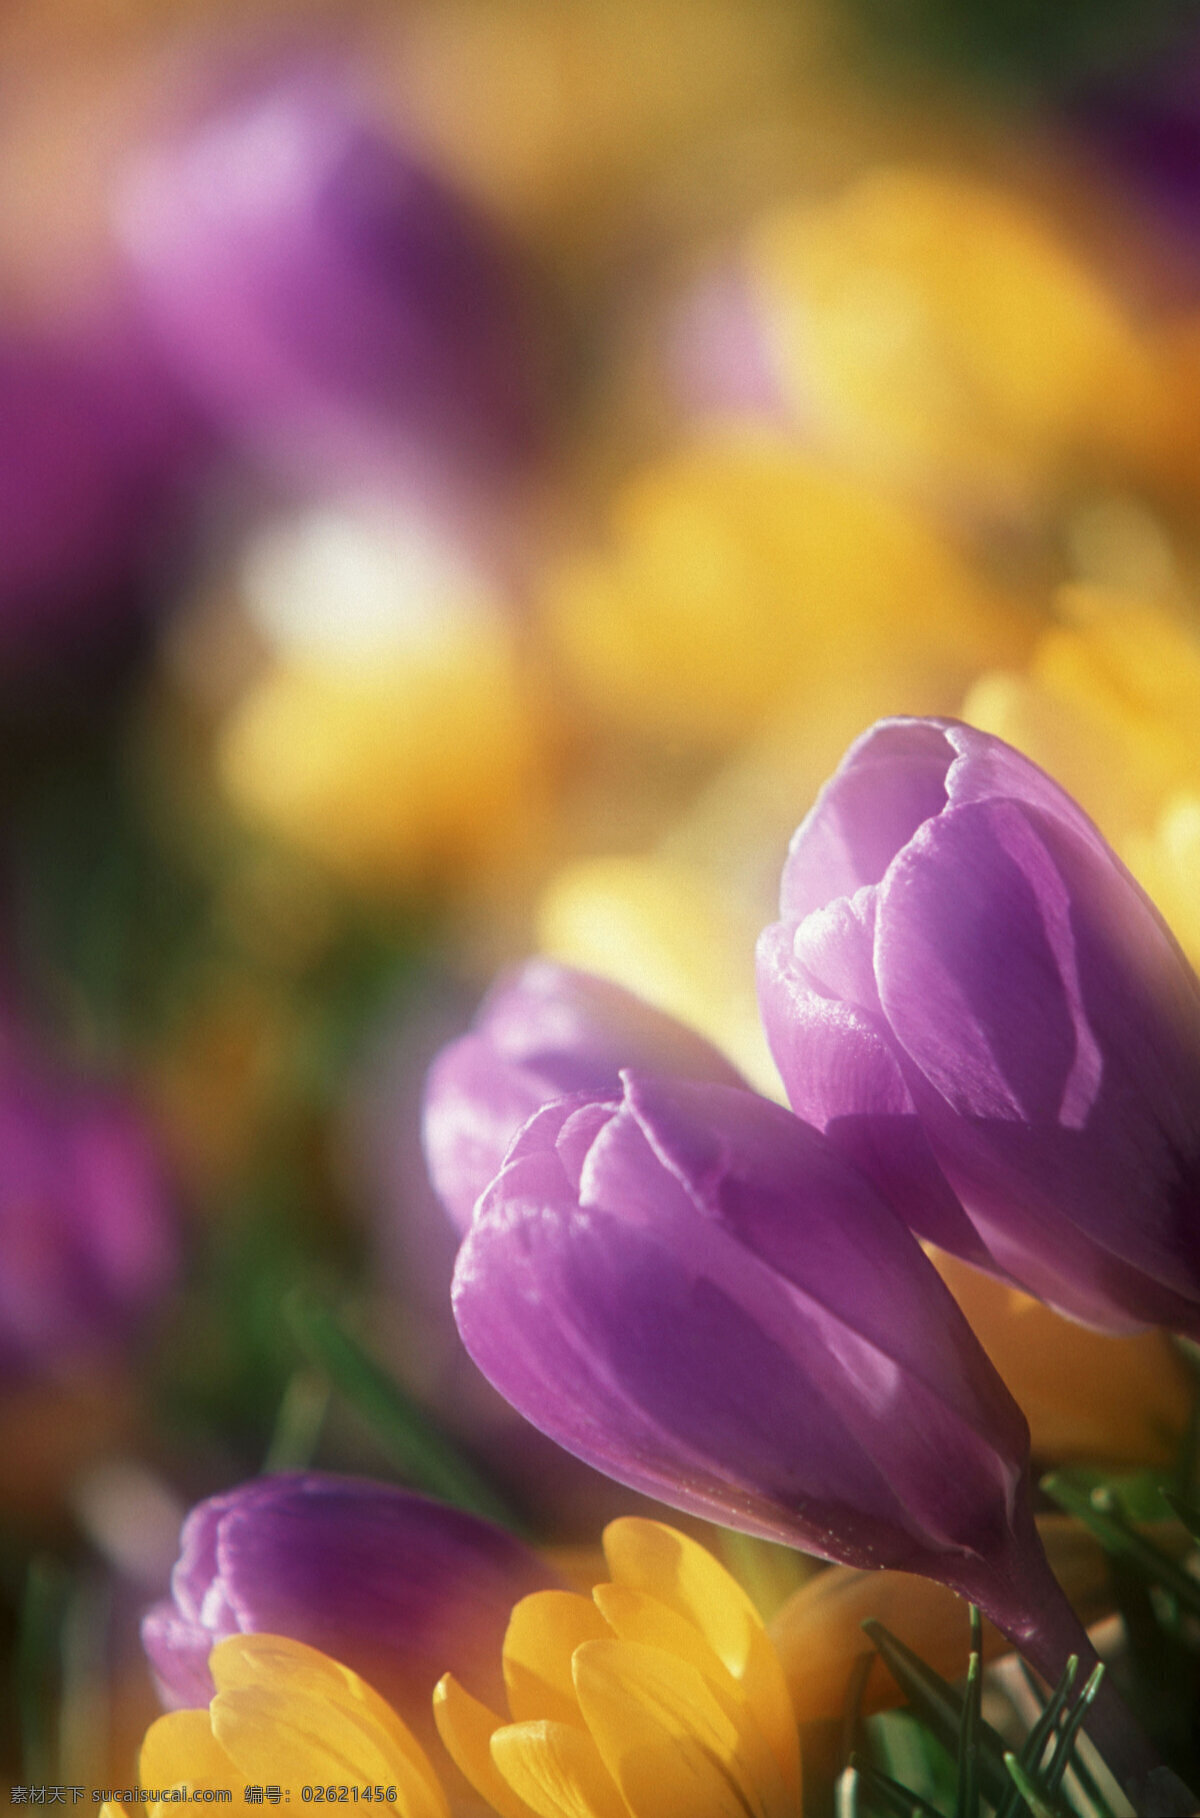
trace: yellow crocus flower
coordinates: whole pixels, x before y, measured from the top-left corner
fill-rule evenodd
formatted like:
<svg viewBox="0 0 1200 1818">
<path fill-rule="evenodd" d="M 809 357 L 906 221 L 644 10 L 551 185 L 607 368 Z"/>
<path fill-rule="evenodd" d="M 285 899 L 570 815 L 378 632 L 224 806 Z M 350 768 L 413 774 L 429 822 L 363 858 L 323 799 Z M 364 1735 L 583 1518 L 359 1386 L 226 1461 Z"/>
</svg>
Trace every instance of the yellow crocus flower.
<svg viewBox="0 0 1200 1818">
<path fill-rule="evenodd" d="M 250 1809 L 244 1797 L 246 1787 L 280 1786 L 297 1806 L 303 1786 L 354 1785 L 397 1789 L 389 1808 L 398 1818 L 450 1818 L 448 1803 L 429 1760 L 395 1711 L 356 1674 L 313 1649 L 288 1638 L 264 1634 L 237 1634 L 216 1645 L 209 1660 L 216 1691 L 208 1709 L 172 1712 L 153 1723 L 145 1736 L 139 1760 L 140 1785 L 153 1789 L 232 1789 L 234 1809 Z M 144 1807 L 150 1818 L 161 1818 L 178 1809 L 175 1802 L 160 1800 Z M 110 1801 L 103 1818 L 113 1818 L 127 1808 Z"/>
<path fill-rule="evenodd" d="M 442 1738 L 463 1773 L 503 1818 L 775 1818 L 794 1818 L 799 1809 L 800 1769 L 795 1719 L 779 1659 L 749 1598 L 703 1546 L 657 1522 L 625 1518 L 609 1525 L 603 1540 L 611 1581 L 595 1586 L 591 1600 L 566 1592 L 537 1593 L 515 1606 L 502 1659 L 510 1709 L 508 1719 L 486 1709 L 448 1675 L 435 1692 L 435 1713 Z"/>
<path fill-rule="evenodd" d="M 708 1037 L 761 1089 L 778 1095 L 781 1090 L 759 1017 L 754 978 L 754 942 L 765 919 L 755 903 L 746 904 L 724 892 L 705 868 L 658 854 L 582 859 L 558 872 L 539 905 L 538 928 L 541 949 L 555 959 L 614 981 Z"/>
<path fill-rule="evenodd" d="M 1200 969 L 1200 788 L 1176 791 L 1167 798 L 1152 829 L 1130 835 L 1124 844 L 1124 859 L 1162 912 L 1194 967 Z"/>
<path fill-rule="evenodd" d="M 750 238 L 748 260 L 778 371 L 801 419 L 857 467 L 927 494 L 1003 509 L 1026 509 L 1064 472 L 1068 457 L 1141 461 L 1171 442 L 1174 426 L 1163 361 L 1055 227 L 1024 200 L 961 174 L 887 166 L 874 169 L 829 202 L 783 206 L 764 217 Z"/>
<path fill-rule="evenodd" d="M 885 666 L 922 677 L 924 692 L 954 698 L 981 667 L 1023 660 L 1032 634 L 1026 613 L 990 591 L 942 536 L 907 508 L 853 479 L 837 473 L 780 439 L 732 434 L 679 451 L 631 476 L 614 501 L 608 547 L 602 554 L 567 562 L 549 580 L 546 602 L 548 626 L 576 686 L 599 713 L 624 726 L 719 749 L 742 737 L 784 702 L 800 717 L 859 674 Z"/>
<path fill-rule="evenodd" d="M 931 1256 L 982 1345 L 1029 1422 L 1034 1456 L 1047 1462 L 1090 1462 L 1117 1467 L 1168 1466 L 1176 1456 L 1192 1405 L 1193 1389 L 1188 1372 L 1164 1331 L 1154 1330 L 1119 1338 L 1078 1325 L 1028 1295 L 946 1254 L 931 1250 Z"/>
<path fill-rule="evenodd" d="M 241 702 L 220 734 L 217 758 L 225 790 L 244 816 L 361 888 L 408 888 L 511 855 L 511 845 L 531 836 L 540 800 L 537 712 L 526 691 L 506 627 L 478 619 L 448 626 L 429 646 L 353 667 L 291 656 L 276 664 Z"/>
</svg>

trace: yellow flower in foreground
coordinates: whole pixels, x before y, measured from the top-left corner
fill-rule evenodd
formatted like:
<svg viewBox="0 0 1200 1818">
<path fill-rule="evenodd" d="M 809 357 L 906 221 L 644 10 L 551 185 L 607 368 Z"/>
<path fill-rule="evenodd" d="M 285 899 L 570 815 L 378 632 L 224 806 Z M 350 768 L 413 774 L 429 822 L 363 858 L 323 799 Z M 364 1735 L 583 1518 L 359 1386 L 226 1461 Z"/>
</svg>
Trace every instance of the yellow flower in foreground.
<svg viewBox="0 0 1200 1818">
<path fill-rule="evenodd" d="M 751 273 L 761 294 L 781 379 L 794 395 L 797 413 L 856 465 L 915 487 L 1005 507 L 1028 505 L 1074 453 L 1144 457 L 1171 438 L 1172 419 L 1163 366 L 1104 288 L 1050 224 L 1020 199 L 960 175 L 887 167 L 871 171 L 830 203 L 784 207 L 765 216 L 748 246 Z"/>
<path fill-rule="evenodd" d="M 295 1805 L 305 1784 L 396 1787 L 395 1818 L 449 1818 L 449 1808 L 432 1766 L 405 1725 L 379 1695 L 349 1669 L 291 1639 L 263 1634 L 238 1634 L 216 1645 L 209 1659 L 216 1692 L 207 1710 L 181 1710 L 158 1719 L 146 1733 L 139 1761 L 139 1782 L 148 1788 L 228 1788 L 234 1790 L 234 1807 L 245 1810 L 244 1788 L 274 1784 L 290 1791 Z M 162 1818 L 176 1806 L 163 1800 L 143 1808 L 154 1818 Z"/>
<path fill-rule="evenodd" d="M 1031 633 L 1025 614 L 989 591 L 945 540 L 907 508 L 766 435 L 699 444 L 643 469 L 626 483 L 614 503 L 609 547 L 601 556 L 570 562 L 552 578 L 546 603 L 550 629 L 580 691 L 604 714 L 636 728 L 719 746 L 741 737 L 787 697 L 801 715 L 859 672 L 899 660 L 951 703 L 979 667 L 1023 659 Z"/>
<path fill-rule="evenodd" d="M 566 1592 L 537 1593 L 516 1605 L 504 1645 L 504 1667 L 511 1721 L 489 1711 L 447 1675 L 435 1692 L 435 1712 L 442 1737 L 461 1770 L 503 1818 L 744 1818 L 792 1818 L 799 1809 L 799 1759 L 795 1719 L 780 1663 L 752 1603 L 700 1544 L 659 1523 L 627 1518 L 610 1524 L 603 1539 L 611 1581 L 596 1586 L 591 1600 Z"/>
</svg>

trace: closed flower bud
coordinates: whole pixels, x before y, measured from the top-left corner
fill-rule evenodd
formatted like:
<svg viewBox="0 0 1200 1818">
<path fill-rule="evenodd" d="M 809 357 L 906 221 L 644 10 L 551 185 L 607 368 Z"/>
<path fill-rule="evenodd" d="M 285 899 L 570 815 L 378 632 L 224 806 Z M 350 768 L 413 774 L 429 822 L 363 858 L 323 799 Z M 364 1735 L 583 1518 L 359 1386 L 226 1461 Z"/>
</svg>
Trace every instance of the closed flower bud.
<svg viewBox="0 0 1200 1818">
<path fill-rule="evenodd" d="M 619 1480 L 702 1516 L 851 1563 L 950 1573 L 1019 1548 L 1028 1439 L 1025 1424 L 917 1242 L 871 1188 L 813 1129 L 749 1091 L 625 1073 L 621 1091 L 560 1101 L 529 1121 L 481 1202 L 459 1258 L 453 1299 L 461 1333 L 479 1367 L 536 1425 Z"/>
<path fill-rule="evenodd" d="M 545 1104 L 583 1090 L 603 1095 L 619 1090 L 619 1069 L 631 1063 L 731 1085 L 739 1083 L 736 1071 L 700 1036 L 616 985 L 546 960 L 533 960 L 495 987 L 479 1010 L 471 1031 L 443 1051 L 430 1072 L 425 1098 L 424 1137 L 427 1160 L 433 1183 L 455 1223 L 466 1230 L 478 1196 L 500 1170 L 510 1143 L 527 1119 Z"/>
<path fill-rule="evenodd" d="M 952 721 L 884 720 L 855 744 L 793 841 L 782 881 L 782 918 L 760 942 L 760 996 L 771 1045 L 793 1105 L 869 1173 L 918 1233 L 970 1262 L 991 1268 L 1084 1323 L 1115 1332 L 1152 1324 L 1200 1332 L 1200 986 L 1160 917 L 1081 810 L 1048 776 L 1000 741 Z"/>
<path fill-rule="evenodd" d="M 579 1095 L 546 1107 L 524 1126 L 497 1178 L 481 1197 L 455 1271 L 454 1304 L 461 1335 L 480 1369 L 537 1427 L 618 1480 L 688 1511 L 852 1565 L 923 1573 L 972 1598 L 1051 1682 L 1073 1652 L 1090 1666 L 1095 1657 L 1046 1560 L 1028 1502 L 1029 1438 L 1025 1422 L 915 1238 L 830 1142 L 782 1108 L 739 1088 L 667 1080 L 625 1071 L 620 1095 Z M 1157 1770 L 1155 1759 L 1119 1698 L 1102 1688 L 1093 1729 L 1117 1775 L 1140 1796 Z M 1145 1811 L 1178 1810 L 1154 1789 Z"/>
<path fill-rule="evenodd" d="M 487 1522 L 394 1487 L 320 1473 L 263 1476 L 197 1505 L 184 1525 L 170 1596 L 144 1619 L 143 1638 L 164 1702 L 174 1708 L 206 1706 L 214 1693 L 208 1658 L 216 1643 L 241 1633 L 279 1634 L 319 1649 L 360 1674 L 421 1733 L 431 1734 L 431 1691 L 449 1662 L 482 1698 L 498 1694 L 496 1657 L 514 1599 L 556 1584 L 555 1575 L 517 1541 Z"/>
</svg>

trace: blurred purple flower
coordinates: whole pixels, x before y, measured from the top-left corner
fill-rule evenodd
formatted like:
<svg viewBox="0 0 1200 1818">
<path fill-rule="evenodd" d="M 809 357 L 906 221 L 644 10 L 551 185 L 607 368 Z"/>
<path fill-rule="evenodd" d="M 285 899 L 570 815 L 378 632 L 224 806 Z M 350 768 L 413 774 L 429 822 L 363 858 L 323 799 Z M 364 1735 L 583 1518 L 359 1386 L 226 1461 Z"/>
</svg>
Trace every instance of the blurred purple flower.
<svg viewBox="0 0 1200 1818">
<path fill-rule="evenodd" d="M 312 64 L 228 84 L 222 100 L 134 164 L 117 198 L 123 240 L 167 354 L 208 410 L 287 478 L 324 484 L 399 479 L 439 491 L 435 467 L 461 485 L 463 472 L 495 473 L 532 454 L 545 430 L 550 380 L 544 299 L 497 228 L 371 121 L 346 75 Z"/>
<path fill-rule="evenodd" d="M 11 1379 L 53 1375 L 119 1351 L 138 1323 L 171 1284 L 177 1264 L 177 1236 L 164 1177 L 148 1131 L 133 1109 L 113 1092 L 59 1076 L 12 1044 L 0 1054 L 0 1374 Z"/>
<path fill-rule="evenodd" d="M 760 998 L 771 1044 L 793 1106 L 863 1168 L 919 1234 L 972 1262 L 991 1268 L 1078 1319 L 1115 1332 L 1153 1323 L 1200 1333 L 1200 985 L 1156 911 L 1079 808 L 1050 778 L 1002 742 L 952 721 L 900 719 L 881 722 L 852 747 L 793 840 L 782 882 L 782 920 L 764 932 L 759 949 Z"/>
<path fill-rule="evenodd" d="M 604 1098 L 580 1094 L 547 1107 L 526 1125 L 478 1206 L 456 1268 L 454 1302 L 460 1333 L 480 1369 L 535 1425 L 613 1477 L 687 1511 L 860 1568 L 894 1567 L 935 1577 L 977 1603 L 1052 1683 L 1073 1652 L 1090 1665 L 1095 1657 L 1040 1548 L 1029 1502 L 1029 1433 L 1021 1415 L 914 1236 L 826 1139 L 783 1109 L 741 1088 L 672 1081 L 626 1072 L 621 1093 Z M 1103 1692 L 1095 1730 L 1116 1772 L 1139 1792 L 1156 1760 L 1116 1694 Z"/>
<path fill-rule="evenodd" d="M 196 473 L 204 443 L 192 406 L 177 392 L 130 316 L 91 324 L 68 339 L 9 332 L 0 342 L 0 678 L 79 657 L 93 659 L 103 644 L 117 642 L 144 611 L 160 576 L 187 483 Z"/>
<path fill-rule="evenodd" d="M 430 1178 L 456 1225 L 465 1232 L 480 1194 L 498 1172 L 511 1142 L 526 1121 L 545 1104 L 581 1090 L 601 1094 L 619 1091 L 620 1068 L 633 1066 L 729 1085 L 745 1084 L 736 1071 L 705 1038 L 615 984 L 545 959 L 534 959 L 499 982 L 480 1006 L 471 1031 L 444 1049 L 429 1072 L 425 1095 L 423 1137 Z"/>
<path fill-rule="evenodd" d="M 1065 104 L 1065 118 L 1073 133 L 1082 137 L 1086 148 L 1132 191 L 1141 207 L 1194 240 L 1200 232 L 1200 45 L 1193 26 L 1189 41 L 1176 45 L 1170 56 L 1145 67 L 1137 67 L 1080 88 Z"/>
<path fill-rule="evenodd" d="M 214 1643 L 236 1632 L 278 1633 L 314 1646 L 358 1672 L 424 1734 L 432 1733 L 431 1694 L 442 1673 L 452 1669 L 478 1696 L 503 1705 L 499 1652 L 513 1603 L 526 1594 L 557 1585 L 556 1575 L 518 1541 L 485 1521 L 392 1486 L 314 1472 L 260 1477 L 197 1505 L 185 1522 L 169 1598 L 145 1617 L 142 1640 L 169 1708 L 206 1706 L 214 1691 L 206 1662 Z"/>
</svg>

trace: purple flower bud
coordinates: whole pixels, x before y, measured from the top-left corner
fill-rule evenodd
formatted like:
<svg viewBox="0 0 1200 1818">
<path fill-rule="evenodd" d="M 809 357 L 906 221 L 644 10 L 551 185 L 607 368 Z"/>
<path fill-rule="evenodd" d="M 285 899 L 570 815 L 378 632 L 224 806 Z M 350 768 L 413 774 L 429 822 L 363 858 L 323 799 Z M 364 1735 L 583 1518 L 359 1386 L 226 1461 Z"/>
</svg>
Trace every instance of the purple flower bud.
<svg viewBox="0 0 1200 1818">
<path fill-rule="evenodd" d="M 177 1239 L 161 1169 L 147 1130 L 132 1109 L 111 1092 L 58 1077 L 39 1062 L 12 1048 L 0 1054 L 0 1375 L 12 1378 L 53 1375 L 117 1352 L 172 1280 L 177 1260 Z"/>
<path fill-rule="evenodd" d="M 372 124 L 349 79 L 311 64 L 228 86 L 221 102 L 140 160 L 123 188 L 118 207 L 123 239 L 166 350 L 211 413 L 291 478 L 364 479 L 403 472 L 413 483 L 427 482 L 431 456 L 459 467 L 493 469 L 532 452 L 543 430 L 549 380 L 542 313 L 529 280 L 499 234 L 460 197 Z"/>
<path fill-rule="evenodd" d="M 881 722 L 854 745 L 794 838 L 782 878 L 782 920 L 764 932 L 759 949 L 760 997 L 769 1038 L 793 1106 L 863 1168 L 919 1234 L 972 1262 L 992 1269 L 1085 1323 L 1118 1332 L 1149 1323 L 1200 1332 L 1200 986 L 1161 918 L 1075 803 L 1044 773 L 1000 741 L 952 721 L 899 719 Z"/>
<path fill-rule="evenodd" d="M 169 1598 L 143 1620 L 143 1639 L 164 1703 L 173 1708 L 206 1706 L 214 1693 L 207 1658 L 216 1642 L 234 1633 L 273 1632 L 314 1646 L 357 1672 L 423 1733 L 431 1733 L 431 1691 L 444 1671 L 453 1669 L 476 1695 L 501 1706 L 500 1647 L 514 1601 L 557 1583 L 554 1574 L 520 1543 L 487 1522 L 395 1487 L 320 1472 L 263 1476 L 199 1504 L 185 1520 Z"/>
<path fill-rule="evenodd" d="M 1026 1424 L 910 1231 L 824 1138 L 783 1109 L 746 1090 L 625 1072 L 622 1090 L 603 1098 L 581 1094 L 547 1107 L 526 1125 L 478 1207 L 455 1272 L 454 1311 L 467 1348 L 486 1375 L 534 1424 L 617 1479 L 695 1513 L 855 1564 L 937 1572 L 1014 1546 L 1029 1450 Z"/>
<path fill-rule="evenodd" d="M 546 1103 L 580 1091 L 602 1095 L 619 1091 L 620 1068 L 632 1066 L 730 1085 L 744 1085 L 736 1070 L 701 1036 L 613 983 L 539 958 L 499 982 L 480 1007 L 472 1031 L 445 1049 L 431 1069 L 426 1087 L 423 1136 L 430 1176 L 453 1221 L 465 1232 L 479 1195 L 499 1171 L 510 1143 L 527 1120 Z"/>
<path fill-rule="evenodd" d="M 973 1599 L 1052 1682 L 1075 1652 L 1088 1668 L 1095 1657 L 1041 1550 L 1028 1500 L 1029 1434 L 1024 1420 L 912 1233 L 826 1138 L 779 1107 L 742 1089 L 625 1073 L 621 1092 L 604 1098 L 581 1094 L 546 1107 L 527 1123 L 479 1204 L 456 1266 L 453 1307 L 472 1358 L 515 1407 L 565 1447 L 625 1483 L 693 1513 L 854 1566 L 926 1573 Z M 1162 1769 L 1118 1697 L 1103 1690 L 1093 1729 L 1117 1774 L 1138 1796 Z M 1147 1801 L 1145 1811 L 1180 1809 L 1170 1803 Z"/>
</svg>

